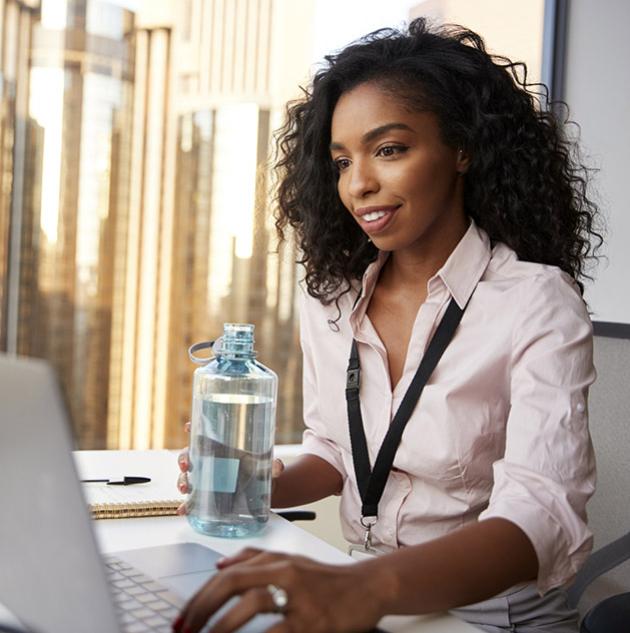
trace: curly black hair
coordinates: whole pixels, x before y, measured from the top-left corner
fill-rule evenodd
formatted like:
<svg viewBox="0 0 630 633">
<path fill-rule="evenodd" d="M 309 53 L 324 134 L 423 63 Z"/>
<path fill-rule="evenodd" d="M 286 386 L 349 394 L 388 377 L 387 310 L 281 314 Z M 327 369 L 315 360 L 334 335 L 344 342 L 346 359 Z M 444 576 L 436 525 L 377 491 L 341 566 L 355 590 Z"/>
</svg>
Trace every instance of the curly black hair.
<svg viewBox="0 0 630 633">
<path fill-rule="evenodd" d="M 417 111 L 429 111 L 436 115 L 444 142 L 452 148 L 464 148 L 471 160 L 464 182 L 464 210 L 489 236 L 492 242 L 504 242 L 523 260 L 558 266 L 574 278 L 583 292 L 582 278 L 589 278 L 584 266 L 602 244 L 597 207 L 587 195 L 588 169 L 579 162 L 576 145 L 566 137 L 564 125 L 552 111 L 545 85 L 527 83 L 526 65 L 488 54 L 481 36 L 458 25 L 430 26 L 424 18 L 417 18 L 405 30 L 381 29 L 366 36 L 336 54 L 325 57 L 326 65 L 317 72 L 303 98 L 287 105 L 287 120 L 276 136 L 276 228 L 281 241 L 288 224 L 295 229 L 306 272 L 305 281 L 309 294 L 327 305 L 349 290 L 353 280 L 360 279 L 368 264 L 376 258 L 377 250 L 343 206 L 337 192 L 338 173 L 329 153 L 332 113 L 341 94 L 369 81 Z"/>
</svg>

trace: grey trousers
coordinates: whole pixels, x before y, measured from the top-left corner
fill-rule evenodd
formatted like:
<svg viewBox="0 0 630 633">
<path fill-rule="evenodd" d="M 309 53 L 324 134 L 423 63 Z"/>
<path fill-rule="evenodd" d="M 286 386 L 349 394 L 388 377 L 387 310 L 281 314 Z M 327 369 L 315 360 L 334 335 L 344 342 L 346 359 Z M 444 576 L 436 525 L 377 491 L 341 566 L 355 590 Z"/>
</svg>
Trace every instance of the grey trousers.
<svg viewBox="0 0 630 633">
<path fill-rule="evenodd" d="M 451 610 L 453 615 L 489 633 L 577 633 L 579 629 L 577 612 L 569 607 L 566 600 L 566 593 L 560 589 L 552 590 L 540 597 L 533 582 L 516 586 L 492 598 L 479 603 Z"/>
</svg>

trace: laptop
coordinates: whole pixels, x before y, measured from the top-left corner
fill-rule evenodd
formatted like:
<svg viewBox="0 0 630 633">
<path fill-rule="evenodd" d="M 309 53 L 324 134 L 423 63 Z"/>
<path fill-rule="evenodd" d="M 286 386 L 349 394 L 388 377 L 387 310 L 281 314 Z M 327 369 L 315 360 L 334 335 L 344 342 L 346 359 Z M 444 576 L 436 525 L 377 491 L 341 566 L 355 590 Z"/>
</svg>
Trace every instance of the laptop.
<svg viewBox="0 0 630 633">
<path fill-rule="evenodd" d="M 72 457 L 73 444 L 68 417 L 54 371 L 45 361 L 0 355 L 0 597 L 0 603 L 31 633 L 115 633 L 170 630 L 172 618 L 216 570 L 215 563 L 221 554 L 197 543 L 184 543 L 119 552 L 113 558 L 100 556 L 92 529 L 91 520 Z M 262 614 L 240 629 L 240 633 L 260 633 L 279 621 L 278 614 Z M 145 605 L 161 605 L 156 616 Z M 145 588 L 154 591 L 152 598 L 140 592 Z M 132 599 L 122 592 L 136 591 Z"/>
</svg>

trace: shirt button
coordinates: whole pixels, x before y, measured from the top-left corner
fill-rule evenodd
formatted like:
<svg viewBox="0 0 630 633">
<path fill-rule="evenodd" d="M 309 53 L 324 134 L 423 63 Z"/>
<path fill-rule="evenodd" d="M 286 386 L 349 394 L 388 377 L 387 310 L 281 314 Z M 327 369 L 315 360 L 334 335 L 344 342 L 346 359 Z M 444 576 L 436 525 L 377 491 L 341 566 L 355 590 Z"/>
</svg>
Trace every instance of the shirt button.
<svg viewBox="0 0 630 633">
<path fill-rule="evenodd" d="M 579 413 L 583 413 L 585 410 L 585 405 L 581 403 L 578 403 L 576 407 L 576 408 Z"/>
</svg>

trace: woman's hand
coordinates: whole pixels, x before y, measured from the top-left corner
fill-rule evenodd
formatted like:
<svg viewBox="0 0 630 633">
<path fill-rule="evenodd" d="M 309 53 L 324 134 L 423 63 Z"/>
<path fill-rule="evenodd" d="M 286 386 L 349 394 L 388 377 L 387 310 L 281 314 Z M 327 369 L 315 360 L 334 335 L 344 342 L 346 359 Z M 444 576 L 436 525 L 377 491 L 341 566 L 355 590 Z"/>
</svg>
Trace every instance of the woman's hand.
<svg viewBox="0 0 630 633">
<path fill-rule="evenodd" d="M 191 633 L 199 632 L 211 616 L 232 597 L 240 595 L 240 600 L 221 617 L 212 628 L 212 633 L 228 633 L 241 627 L 258 613 L 278 611 L 268 586 L 272 585 L 286 592 L 287 604 L 282 610 L 283 620 L 269 629 L 270 633 L 298 632 L 303 633 L 333 633 L 366 631 L 374 627 L 383 615 L 382 608 L 384 594 L 383 577 L 369 568 L 372 561 L 338 566 L 319 563 L 306 557 L 268 552 L 248 548 L 235 556 L 223 559 L 218 564 L 219 570 L 189 602 L 173 625 L 173 631 Z"/>
<path fill-rule="evenodd" d="M 178 455 L 178 464 L 181 471 L 177 480 L 177 486 L 179 491 L 183 494 L 191 494 L 192 488 L 188 475 L 191 469 L 189 454 L 189 448 L 185 447 Z M 277 477 L 284 471 L 284 463 L 279 459 L 274 459 L 272 463 L 272 476 L 271 491 L 272 497 L 277 481 Z M 187 501 L 178 506 L 177 513 L 183 515 L 187 514 L 188 508 Z M 190 421 L 185 424 L 185 431 L 190 434 L 191 423 Z"/>
<path fill-rule="evenodd" d="M 189 494 L 192 490 L 188 477 L 188 473 L 190 469 L 189 450 L 187 446 L 179 454 L 177 459 L 180 470 L 180 473 L 177 480 L 177 487 L 181 494 Z M 177 508 L 177 514 L 184 515 L 187 513 L 187 505 L 185 501 Z M 185 432 L 190 434 L 191 422 L 189 421 L 185 423 Z"/>
</svg>

